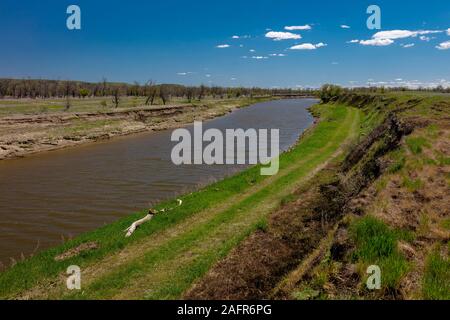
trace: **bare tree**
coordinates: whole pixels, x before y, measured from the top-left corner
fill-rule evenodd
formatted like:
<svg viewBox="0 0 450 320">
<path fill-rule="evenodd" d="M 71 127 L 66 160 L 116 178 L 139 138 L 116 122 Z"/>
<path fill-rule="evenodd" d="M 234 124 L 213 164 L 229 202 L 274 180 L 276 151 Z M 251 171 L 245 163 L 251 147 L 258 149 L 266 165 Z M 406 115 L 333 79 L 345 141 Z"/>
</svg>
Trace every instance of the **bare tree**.
<svg viewBox="0 0 450 320">
<path fill-rule="evenodd" d="M 165 106 L 168 99 L 167 93 L 166 89 L 164 85 L 161 85 L 159 88 L 159 94 L 162 101 Z"/>
<path fill-rule="evenodd" d="M 115 88 L 114 86 L 113 93 L 113 99 L 112 101 L 116 109 L 117 108 L 118 108 L 120 100 L 120 88 L 121 87 L 117 86 Z"/>
<path fill-rule="evenodd" d="M 153 105 L 157 92 L 155 85 L 155 83 L 151 80 L 149 80 L 146 84 L 146 92 L 147 98 L 145 104 L 146 105 L 150 104 Z"/>
<path fill-rule="evenodd" d="M 105 96 L 106 96 L 107 82 L 107 80 L 104 76 L 102 79 L 102 95 Z"/>
<path fill-rule="evenodd" d="M 198 101 L 199 100 L 200 102 L 203 98 L 205 94 L 206 88 L 203 84 L 202 84 L 199 89 Z"/>
<path fill-rule="evenodd" d="M 64 84 L 64 94 L 66 99 L 65 104 L 65 111 L 68 111 L 70 109 L 71 105 L 70 95 L 71 89 L 71 82 L 69 81 L 65 81 Z"/>
<path fill-rule="evenodd" d="M 195 92 L 195 88 L 193 87 L 188 87 L 186 90 L 186 97 L 189 103 L 191 103 L 193 98 L 194 98 Z"/>
</svg>

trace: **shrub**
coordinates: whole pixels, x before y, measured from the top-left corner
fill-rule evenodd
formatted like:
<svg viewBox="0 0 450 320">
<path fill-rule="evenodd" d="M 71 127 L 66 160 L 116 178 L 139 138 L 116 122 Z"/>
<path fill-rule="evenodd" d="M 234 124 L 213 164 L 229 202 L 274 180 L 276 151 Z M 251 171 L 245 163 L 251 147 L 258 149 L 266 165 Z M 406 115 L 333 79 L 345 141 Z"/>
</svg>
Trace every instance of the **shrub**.
<svg viewBox="0 0 450 320">
<path fill-rule="evenodd" d="M 83 98 L 87 97 L 90 93 L 91 92 L 87 89 L 83 89 L 85 88 L 79 90 L 80 97 L 81 96 Z"/>
<path fill-rule="evenodd" d="M 332 100 L 332 99 L 337 97 L 342 93 L 343 89 L 339 86 L 328 84 L 324 84 L 326 85 L 323 85 L 319 92 L 319 95 L 322 101 L 322 102 L 327 103 Z"/>
</svg>

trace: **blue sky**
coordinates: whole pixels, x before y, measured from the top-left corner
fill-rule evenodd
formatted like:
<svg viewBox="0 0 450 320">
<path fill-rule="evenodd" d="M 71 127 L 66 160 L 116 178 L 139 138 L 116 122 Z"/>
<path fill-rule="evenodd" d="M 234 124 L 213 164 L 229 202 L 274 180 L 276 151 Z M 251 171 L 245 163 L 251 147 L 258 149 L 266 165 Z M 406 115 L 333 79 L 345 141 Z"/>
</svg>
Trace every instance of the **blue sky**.
<svg viewBox="0 0 450 320">
<path fill-rule="evenodd" d="M 2 34 L 0 53 L 0 77 L 25 77 L 98 81 L 105 76 L 109 81 L 144 82 L 151 79 L 160 83 L 203 84 L 207 85 L 281 87 L 315 87 L 328 82 L 341 84 L 345 86 L 374 84 L 432 85 L 441 83 L 450 87 L 450 38 L 450 0 L 407 1 L 390 0 L 386 1 L 345 0 L 339 1 L 264 0 L 252 1 L 237 0 L 219 1 L 206 1 L 80 0 L 62 1 L 0 0 L 0 27 Z M 66 28 L 66 8 L 74 3 L 81 8 L 82 30 L 71 31 Z M 381 7 L 381 30 L 369 30 L 366 25 L 367 15 L 366 10 L 371 3 Z M 275 40 L 270 32 L 285 32 L 279 37 L 295 39 Z M 286 30 L 295 25 L 303 30 Z"/>
</svg>

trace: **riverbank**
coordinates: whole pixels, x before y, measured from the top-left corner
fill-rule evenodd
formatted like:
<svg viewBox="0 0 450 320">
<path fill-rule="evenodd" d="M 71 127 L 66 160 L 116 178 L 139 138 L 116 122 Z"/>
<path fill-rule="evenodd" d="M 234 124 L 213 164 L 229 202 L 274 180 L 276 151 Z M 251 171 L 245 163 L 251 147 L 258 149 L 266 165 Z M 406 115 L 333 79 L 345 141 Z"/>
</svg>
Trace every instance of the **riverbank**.
<svg viewBox="0 0 450 320">
<path fill-rule="evenodd" d="M 272 177 L 264 177 L 259 174 L 259 168 L 255 167 L 196 192 L 182 197 L 183 205 L 166 214 L 156 216 L 151 222 L 140 227 L 131 238 L 125 238 L 123 231 L 134 221 L 142 217 L 142 212 L 127 217 L 93 232 L 85 234 L 59 247 L 40 253 L 29 259 L 19 263 L 0 275 L 0 297 L 21 298 L 59 298 L 72 293 L 65 290 L 64 282 L 60 281 L 68 265 L 77 264 L 83 269 L 84 284 L 90 293 L 82 298 L 116 296 L 135 288 L 136 292 L 129 296 L 144 298 L 151 291 L 138 289 L 135 284 L 143 274 L 161 279 L 153 284 L 166 286 L 168 278 L 189 276 L 184 280 L 177 281 L 175 292 L 180 292 L 243 239 L 256 228 L 263 227 L 266 216 L 303 181 L 311 177 L 312 172 L 336 155 L 344 141 L 354 136 L 358 130 L 359 114 L 355 109 L 340 107 L 330 109 L 318 107 L 315 112 L 320 112 L 323 118 L 313 129 L 306 133 L 296 146 L 281 156 L 279 174 Z M 58 256 L 71 250 L 79 253 L 64 260 L 54 260 Z M 157 205 L 156 210 L 175 206 L 176 200 Z M 147 273 L 152 270 L 161 270 L 163 274 L 153 272 Z M 105 291 L 94 288 L 104 286 Z"/>
<path fill-rule="evenodd" d="M 252 98 L 209 100 L 191 103 L 183 102 L 171 105 L 142 106 L 142 99 L 130 98 L 122 102 L 123 107 L 119 108 L 103 107 L 99 99 L 78 99 L 72 108 L 65 112 L 62 105 L 64 101 L 50 100 L 41 100 L 37 102 L 30 99 L 26 100 L 0 100 L 0 160 L 22 157 L 41 152 L 55 150 L 103 140 L 146 131 L 157 131 L 172 128 L 178 128 L 193 122 L 194 120 L 201 121 L 221 116 L 236 109 L 256 103 L 275 99 L 268 97 L 263 98 Z"/>
<path fill-rule="evenodd" d="M 280 157 L 280 174 L 270 177 L 259 176 L 259 167 L 253 167 L 241 173 L 180 198 L 182 205 L 178 207 L 175 200 L 159 204 L 155 209 L 174 208 L 141 226 L 130 238 L 125 238 L 123 231 L 134 221 L 143 217 L 145 212 L 135 214 L 18 263 L 12 268 L 0 274 L 0 297 L 12 299 L 175 299 L 179 298 L 206 299 L 448 299 L 449 265 L 450 142 L 449 96 L 402 93 L 376 94 L 342 93 L 332 99 L 330 103 L 313 106 L 312 111 L 320 120 L 295 146 Z M 66 267 L 76 264 L 82 269 L 82 291 L 72 292 L 66 289 Z M 372 264 L 381 268 L 381 289 L 373 291 L 366 288 L 367 268 Z"/>
<path fill-rule="evenodd" d="M 94 230 L 129 214 L 183 194 L 196 191 L 207 185 L 246 169 L 244 165 L 187 165 L 177 166 L 172 161 L 172 150 L 177 143 L 171 141 L 172 129 L 155 132 L 146 132 L 52 152 L 38 154 L 27 158 L 0 162 L 0 230 L 0 264 L 10 265 L 11 258 L 17 259 L 60 244 L 63 239 L 70 239 L 82 233 Z M 314 119 L 307 110 L 317 99 L 279 100 L 255 104 L 202 123 L 205 129 L 214 128 L 223 132 L 230 128 L 241 128 L 245 130 L 252 128 L 277 128 L 281 131 L 279 143 L 280 150 L 285 150 L 295 144 L 299 135 L 312 124 Z M 184 127 L 193 133 L 192 124 Z"/>
</svg>

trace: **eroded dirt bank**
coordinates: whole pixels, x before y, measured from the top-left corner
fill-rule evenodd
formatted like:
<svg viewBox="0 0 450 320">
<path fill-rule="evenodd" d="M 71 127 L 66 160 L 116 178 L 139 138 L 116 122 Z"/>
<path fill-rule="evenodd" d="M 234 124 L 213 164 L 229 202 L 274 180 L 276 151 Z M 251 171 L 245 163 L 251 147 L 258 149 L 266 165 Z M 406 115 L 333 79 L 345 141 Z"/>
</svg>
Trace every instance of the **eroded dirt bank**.
<svg viewBox="0 0 450 320">
<path fill-rule="evenodd" d="M 179 127 L 191 123 L 195 120 L 206 120 L 223 115 L 237 108 L 270 99 L 263 99 L 248 99 L 216 101 L 207 103 L 158 106 L 148 106 L 95 112 L 85 112 L 43 113 L 35 115 L 7 115 L 0 117 L 0 160 L 20 157 L 39 152 L 64 148 L 111 138 L 116 136 L 127 135 L 145 131 L 160 130 Z"/>
</svg>

